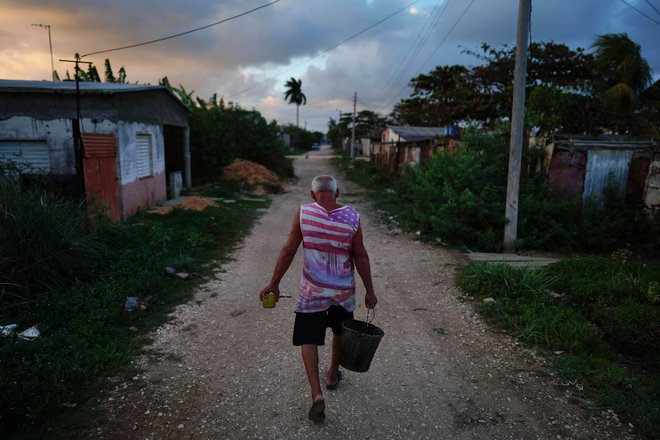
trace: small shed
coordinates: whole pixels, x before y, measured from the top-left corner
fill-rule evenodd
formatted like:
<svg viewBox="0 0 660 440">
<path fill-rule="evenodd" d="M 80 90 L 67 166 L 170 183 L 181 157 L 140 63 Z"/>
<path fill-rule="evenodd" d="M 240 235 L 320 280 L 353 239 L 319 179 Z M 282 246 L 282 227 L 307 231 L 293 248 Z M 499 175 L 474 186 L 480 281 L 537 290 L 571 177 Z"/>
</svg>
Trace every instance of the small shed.
<svg viewBox="0 0 660 440">
<path fill-rule="evenodd" d="M 590 199 L 600 201 L 607 184 L 616 185 L 629 204 L 654 209 L 660 207 L 660 151 L 655 141 L 634 141 L 603 139 L 555 138 L 546 148 L 548 182 L 551 186 L 564 192 L 570 197 L 577 199 L 584 203 Z"/>
<path fill-rule="evenodd" d="M 388 168 L 393 172 L 401 173 L 406 165 L 415 165 L 426 162 L 434 151 L 435 147 L 446 133 L 446 127 L 393 126 L 389 126 L 382 130 L 380 137 L 380 142 L 372 142 L 370 148 L 370 157 L 372 162 Z"/>
<path fill-rule="evenodd" d="M 53 187 L 66 194 L 85 194 L 87 201 L 105 205 L 109 217 L 115 220 L 123 219 L 165 200 L 178 194 L 184 181 L 187 187 L 191 183 L 190 168 L 188 109 L 168 88 L 148 85 L 80 82 L 77 94 L 75 81 L 56 82 L 36 81 L 0 80 L 0 164 L 9 160 L 22 162 L 31 174 L 40 174 Z M 78 152 L 74 149 L 78 107 L 80 112 L 81 145 Z"/>
</svg>

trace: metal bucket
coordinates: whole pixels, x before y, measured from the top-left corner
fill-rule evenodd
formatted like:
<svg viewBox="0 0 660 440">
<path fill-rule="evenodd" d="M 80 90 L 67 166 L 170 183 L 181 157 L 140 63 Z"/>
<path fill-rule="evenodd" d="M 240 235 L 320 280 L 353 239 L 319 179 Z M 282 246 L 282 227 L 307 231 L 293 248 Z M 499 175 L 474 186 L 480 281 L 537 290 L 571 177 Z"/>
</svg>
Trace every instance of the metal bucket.
<svg viewBox="0 0 660 440">
<path fill-rule="evenodd" d="M 378 327 L 370 323 L 358 320 L 350 319 L 342 322 L 342 339 L 339 363 L 342 367 L 355 372 L 366 372 L 369 368 L 380 341 L 385 333 Z"/>
</svg>

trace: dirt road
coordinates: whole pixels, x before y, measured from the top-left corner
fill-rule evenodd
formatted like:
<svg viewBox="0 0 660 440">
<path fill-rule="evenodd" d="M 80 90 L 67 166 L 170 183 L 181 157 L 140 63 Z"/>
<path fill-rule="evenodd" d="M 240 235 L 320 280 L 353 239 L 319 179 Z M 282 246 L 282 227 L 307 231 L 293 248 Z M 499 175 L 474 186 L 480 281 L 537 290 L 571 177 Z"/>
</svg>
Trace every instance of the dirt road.
<svg viewBox="0 0 660 440">
<path fill-rule="evenodd" d="M 256 294 L 269 279 L 278 253 L 283 244 L 297 206 L 309 201 L 308 188 L 313 175 L 333 172 L 324 149 L 296 161 L 296 173 L 301 179 L 287 193 L 278 196 L 235 254 L 235 260 L 222 267 L 216 278 L 204 285 L 190 303 L 177 308 L 172 322 L 155 333 L 154 354 L 140 360 L 146 372 L 118 386 L 103 402 L 109 421 L 92 434 L 93 438 L 110 439 L 546 439 L 616 439 L 633 438 L 613 414 L 595 410 L 591 404 L 571 398 L 567 389 L 561 389 L 541 359 L 505 335 L 489 330 L 454 286 L 455 269 L 465 261 L 460 253 L 417 243 L 411 235 L 393 234 L 381 224 L 359 188 L 339 176 L 340 202 L 354 204 L 361 213 L 366 246 L 370 254 L 375 287 L 379 300 L 375 323 L 386 331 L 370 370 L 365 373 L 344 372 L 345 379 L 337 391 L 327 392 L 326 424 L 316 426 L 306 419 L 311 400 L 299 351 L 291 345 L 294 299 L 281 299 L 276 309 L 262 309 Z M 300 272 L 300 251 L 280 287 L 295 296 Z M 365 318 L 364 291 L 359 281 L 357 319 Z M 328 367 L 329 344 L 321 348 L 321 371 Z"/>
</svg>

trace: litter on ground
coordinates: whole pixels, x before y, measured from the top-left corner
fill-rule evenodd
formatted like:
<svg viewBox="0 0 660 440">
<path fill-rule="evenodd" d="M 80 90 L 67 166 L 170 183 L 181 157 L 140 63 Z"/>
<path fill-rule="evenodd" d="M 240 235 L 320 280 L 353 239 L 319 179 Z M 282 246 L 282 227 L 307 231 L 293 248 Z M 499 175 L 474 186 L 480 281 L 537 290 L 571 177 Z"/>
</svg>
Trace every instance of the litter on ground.
<svg viewBox="0 0 660 440">
<path fill-rule="evenodd" d="M 31 327 L 17 335 L 20 339 L 31 341 L 39 337 L 40 333 L 36 325 L 32 327 Z"/>
<path fill-rule="evenodd" d="M 7 337 L 12 335 L 17 326 L 16 324 L 9 324 L 11 325 L 0 326 L 0 332 L 1 330 L 3 336 Z"/>
</svg>

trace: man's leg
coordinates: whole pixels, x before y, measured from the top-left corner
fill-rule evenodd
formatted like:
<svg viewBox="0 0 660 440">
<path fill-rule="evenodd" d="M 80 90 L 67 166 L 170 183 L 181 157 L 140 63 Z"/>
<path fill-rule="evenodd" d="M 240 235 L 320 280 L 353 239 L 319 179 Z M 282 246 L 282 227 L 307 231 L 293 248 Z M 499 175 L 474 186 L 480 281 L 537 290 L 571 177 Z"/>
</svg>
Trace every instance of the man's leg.
<svg viewBox="0 0 660 440">
<path fill-rule="evenodd" d="M 327 373 L 326 384 L 331 385 L 336 384 L 338 377 L 337 377 L 339 369 L 339 360 L 341 348 L 341 335 L 333 334 L 332 345 L 332 352 L 331 363 Z"/>
<path fill-rule="evenodd" d="M 318 346 L 311 344 L 305 344 L 301 346 L 301 352 L 308 380 L 310 385 L 312 398 L 313 401 L 322 400 L 324 399 L 323 393 L 320 384 L 318 362 L 319 358 L 318 353 Z M 334 347 L 334 339 L 333 341 L 333 349 Z M 333 357 L 334 355 L 334 348 L 333 350 Z"/>
</svg>

